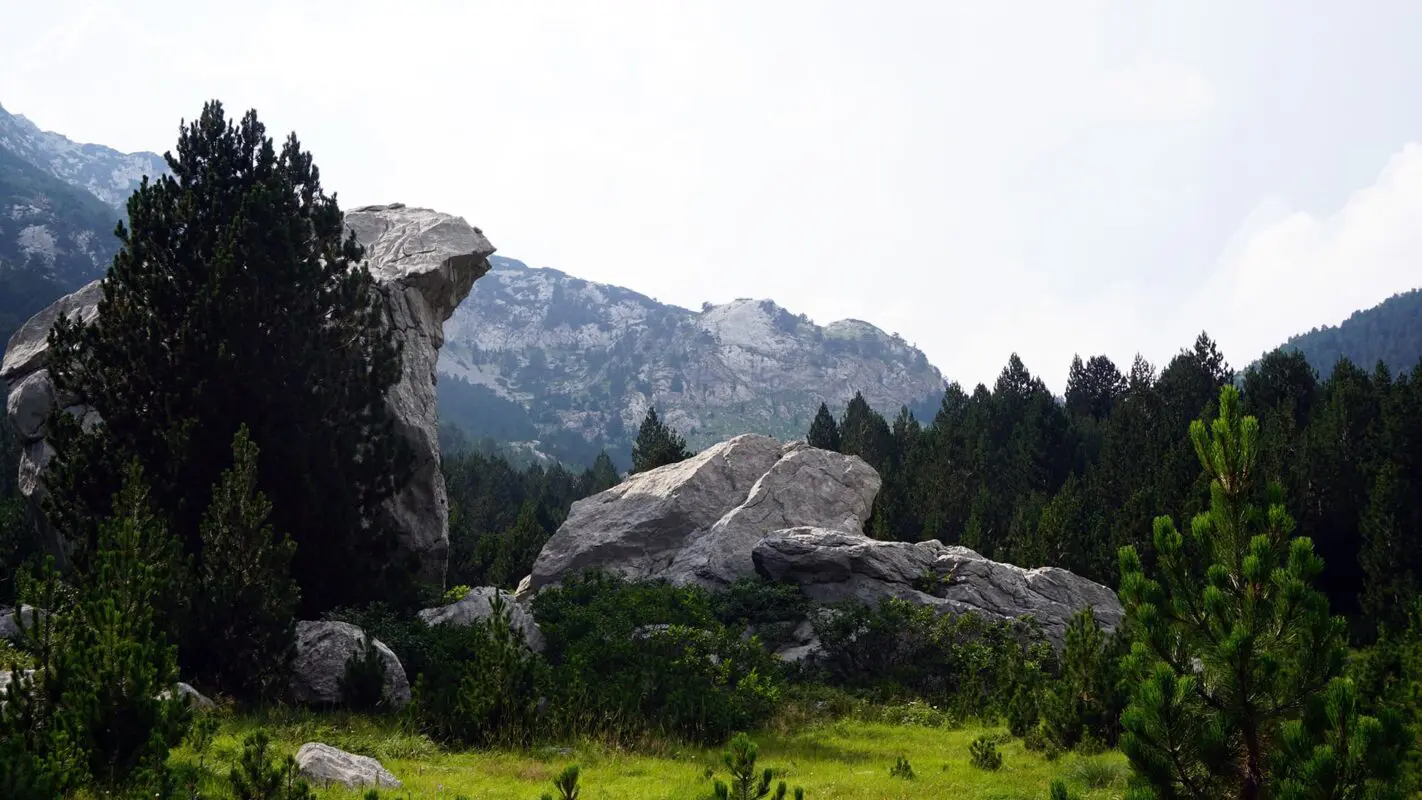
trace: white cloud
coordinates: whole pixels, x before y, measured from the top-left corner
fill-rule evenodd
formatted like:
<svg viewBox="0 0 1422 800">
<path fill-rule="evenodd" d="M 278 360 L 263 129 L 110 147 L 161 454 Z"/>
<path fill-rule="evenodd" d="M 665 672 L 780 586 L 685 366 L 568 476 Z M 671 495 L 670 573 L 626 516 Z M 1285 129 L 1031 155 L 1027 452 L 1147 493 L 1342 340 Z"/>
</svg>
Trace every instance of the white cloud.
<svg viewBox="0 0 1422 800">
<path fill-rule="evenodd" d="M 1357 309 L 1371 307 L 1394 293 L 1422 286 L 1422 145 L 1410 142 L 1390 158 L 1372 185 L 1354 193 L 1339 209 L 1325 216 L 1299 210 L 1289 211 L 1276 200 L 1261 206 L 1234 237 L 1206 291 L 1197 299 L 1194 310 L 1202 317 L 1218 319 L 1219 342 L 1242 365 L 1286 338 L 1316 325 L 1337 324 Z"/>
</svg>

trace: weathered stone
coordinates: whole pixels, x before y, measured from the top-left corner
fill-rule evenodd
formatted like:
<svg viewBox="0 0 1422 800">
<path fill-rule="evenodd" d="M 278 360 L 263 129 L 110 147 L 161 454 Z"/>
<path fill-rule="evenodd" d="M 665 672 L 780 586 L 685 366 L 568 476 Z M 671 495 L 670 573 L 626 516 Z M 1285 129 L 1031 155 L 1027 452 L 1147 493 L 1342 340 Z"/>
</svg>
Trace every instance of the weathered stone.
<svg viewBox="0 0 1422 800">
<path fill-rule="evenodd" d="M 20 620 L 29 628 L 33 628 L 38 622 L 47 618 L 48 614 L 43 610 L 27 605 L 22 605 L 18 611 L 12 608 L 0 608 L 0 639 L 15 640 L 20 638 L 22 634 L 20 626 Z M 4 665 L 0 665 L 2 671 Z"/>
<path fill-rule="evenodd" d="M 755 571 L 751 551 L 766 533 L 793 527 L 816 527 L 859 532 L 870 515 L 873 502 L 882 482 L 877 472 L 861 459 L 795 442 L 783 448 L 782 457 L 756 481 L 747 498 L 694 540 L 677 557 L 668 571 L 674 574 L 690 573 L 701 583 L 714 586 L 728 584 Z"/>
<path fill-rule="evenodd" d="M 856 602 L 873 605 L 888 596 L 935 607 L 949 613 L 973 613 L 995 621 L 1034 616 L 1049 639 L 1060 647 L 1071 615 L 1084 608 L 1091 607 L 1104 630 L 1114 630 L 1124 613 L 1113 590 L 1063 569 L 1048 567 L 1029 569 L 993 561 L 963 546 L 946 546 L 935 540 L 916 543 L 880 541 L 849 532 L 803 527 L 776 532 L 761 539 L 752 553 L 757 572 L 771 580 L 798 584 L 809 598 L 820 603 Z"/>
<path fill-rule="evenodd" d="M 32 317 L 11 335 L 0 364 L 0 380 L 14 384 L 45 365 L 48 346 L 47 338 L 50 330 L 60 316 L 86 323 L 91 321 L 98 315 L 98 303 L 102 295 L 101 280 L 95 280 L 75 292 L 60 299 Z"/>
<path fill-rule="evenodd" d="M 801 442 L 784 445 L 768 437 L 748 433 L 722 442 L 685 461 L 636 475 L 613 488 L 574 504 L 566 521 L 543 548 L 527 581 L 519 586 L 521 597 L 578 570 L 595 566 L 634 579 L 659 579 L 717 587 L 754 574 L 751 550 L 761 537 L 773 531 L 796 526 L 822 526 L 861 530 L 881 483 L 877 473 L 861 459 L 811 447 Z"/>
<path fill-rule="evenodd" d="M 493 597 L 498 596 L 503 599 L 508 610 L 510 626 L 522 635 L 525 644 L 532 652 L 542 652 L 545 645 L 544 637 L 532 613 L 516 600 L 513 594 L 495 587 L 478 587 L 473 589 L 462 599 L 452 604 L 420 611 L 417 616 L 430 626 L 445 624 L 460 626 L 468 626 L 491 617 L 493 613 L 491 601 Z"/>
<path fill-rule="evenodd" d="M 414 477 L 383 506 L 387 519 L 397 532 L 403 549 L 418 556 L 420 578 L 443 587 L 448 549 L 448 500 L 440 466 L 435 392 L 437 352 L 444 342 L 443 325 L 479 278 L 489 271 L 488 257 L 496 251 L 483 234 L 460 218 L 434 211 L 396 204 L 357 208 L 346 212 L 345 223 L 365 249 L 365 263 L 379 284 L 389 325 L 403 345 L 403 374 L 388 394 L 388 403 L 395 417 L 397 434 L 408 443 L 414 456 Z"/>
<path fill-rule="evenodd" d="M 347 660 L 361 650 L 368 638 L 363 630 L 349 623 L 325 621 L 298 621 L 296 633 L 296 653 L 292 664 L 289 688 L 293 700 L 300 703 L 322 706 L 342 704 L 340 680 L 344 676 Z M 405 671 L 395 654 L 382 641 L 371 639 L 371 644 L 379 654 L 386 668 L 384 701 L 395 707 L 402 707 L 411 700 L 411 691 Z"/>
<path fill-rule="evenodd" d="M 365 787 L 402 788 L 402 782 L 386 769 L 375 759 L 350 753 L 319 742 L 309 742 L 301 746 L 295 758 L 299 773 L 302 777 L 326 787 L 337 783 L 348 789 L 356 789 Z"/>
<path fill-rule="evenodd" d="M 781 458 L 781 444 L 769 437 L 748 433 L 713 446 L 687 460 L 632 476 L 613 488 L 574 503 L 565 522 L 547 542 L 534 563 L 526 590 L 534 592 L 557 581 L 565 574 L 597 566 L 635 580 L 664 578 L 681 583 L 692 578 L 688 571 L 675 572 L 670 569 L 684 548 L 743 502 L 756 482 Z"/>
<path fill-rule="evenodd" d="M 44 424 L 47 416 L 56 403 L 56 394 L 47 369 L 40 369 L 19 380 L 11 389 L 7 398 L 6 411 L 10 423 L 22 442 L 29 443 L 43 438 L 45 431 Z"/>
<path fill-rule="evenodd" d="M 188 700 L 193 708 L 202 711 L 210 711 L 216 708 L 214 701 L 204 695 L 187 683 L 180 682 L 175 685 L 177 693 Z M 172 695 L 172 691 L 165 690 L 158 695 L 160 699 L 169 699 Z"/>
</svg>

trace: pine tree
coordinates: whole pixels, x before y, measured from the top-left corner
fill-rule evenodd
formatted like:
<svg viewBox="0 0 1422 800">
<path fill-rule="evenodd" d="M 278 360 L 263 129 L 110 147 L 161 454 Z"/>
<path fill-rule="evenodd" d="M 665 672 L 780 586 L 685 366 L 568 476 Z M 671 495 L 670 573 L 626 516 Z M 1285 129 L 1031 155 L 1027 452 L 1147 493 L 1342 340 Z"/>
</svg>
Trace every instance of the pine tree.
<svg viewBox="0 0 1422 800">
<path fill-rule="evenodd" d="M 892 434 L 888 424 L 878 412 L 874 411 L 860 391 L 848 402 L 843 419 L 839 425 L 840 439 L 840 452 L 858 456 L 877 470 L 882 471 L 889 462 L 892 446 Z"/>
<path fill-rule="evenodd" d="M 620 477 L 616 468 L 608 454 L 604 451 L 600 451 L 592 466 L 584 472 L 580 491 L 583 496 L 589 496 L 611 488 L 620 482 Z"/>
<path fill-rule="evenodd" d="M 232 441 L 233 466 L 221 476 L 201 526 L 202 541 L 200 587 L 196 595 L 199 636 L 195 641 L 203 651 L 195 660 L 207 668 L 203 678 L 218 688 L 244 700 L 273 699 L 286 682 L 288 664 L 294 655 L 295 623 L 299 591 L 289 572 L 296 545 L 289 539 L 273 531 L 267 521 L 272 507 L 257 486 L 258 450 L 244 424 Z"/>
<path fill-rule="evenodd" d="M 380 294 L 334 196 L 325 195 L 312 158 L 291 135 L 278 152 L 253 111 L 231 123 L 215 100 L 181 130 L 175 153 L 165 157 L 173 174 L 144 181 L 128 201 L 127 224 L 117 226 L 120 248 L 104 280 L 97 324 L 81 325 L 62 320 L 52 330 L 49 369 L 60 391 L 78 393 L 100 412 L 105 423 L 88 433 L 61 413 L 52 420 L 49 520 L 76 546 L 75 560 L 81 569 L 98 535 L 92 520 L 105 518 L 127 462 L 135 459 L 144 466 L 155 511 L 190 554 L 200 550 L 200 527 L 212 488 L 230 464 L 233 437 L 244 422 L 262 451 L 257 484 L 272 504 L 271 522 L 298 544 L 293 571 L 302 589 L 303 616 L 392 594 L 415 574 L 396 554 L 393 530 L 381 520 L 379 505 L 408 480 L 413 465 L 408 448 L 395 434 L 385 394 L 401 375 L 400 346 L 384 321 Z"/>
<path fill-rule="evenodd" d="M 1210 507 L 1193 519 L 1188 536 L 1180 534 L 1169 517 L 1157 517 L 1154 530 L 1158 580 L 1147 576 L 1134 547 L 1121 548 L 1121 595 L 1136 638 L 1128 664 L 1138 687 L 1123 717 L 1121 747 L 1134 768 L 1132 798 L 1269 798 L 1279 790 L 1281 776 L 1293 768 L 1278 748 L 1288 724 L 1301 718 L 1307 703 L 1339 676 L 1346 653 L 1344 621 L 1330 616 L 1327 597 L 1311 586 L 1323 567 L 1308 538 L 1292 536 L 1294 524 L 1284 507 L 1281 489 L 1272 485 L 1264 510 L 1254 505 L 1258 420 L 1240 415 L 1239 393 L 1228 384 L 1220 390 L 1218 416 L 1209 428 L 1200 420 L 1190 425 L 1190 439 L 1210 484 Z M 1347 736 L 1345 746 L 1356 748 L 1389 747 L 1387 740 Z"/>
<path fill-rule="evenodd" d="M 654 408 L 650 408 L 641 425 L 633 447 L 632 457 L 633 463 L 632 474 L 639 473 L 685 460 L 692 455 L 683 438 L 675 431 L 661 421 Z"/>
<path fill-rule="evenodd" d="M 497 550 L 487 573 L 486 580 L 488 584 L 512 589 L 531 570 L 534 562 L 551 535 L 538 520 L 538 508 L 535 502 L 528 500 L 523 503 L 513 526 L 499 535 Z"/>
<path fill-rule="evenodd" d="M 175 542 L 151 513 L 142 470 L 135 463 L 127 469 L 120 493 L 114 502 L 114 515 L 101 523 L 91 573 L 83 576 L 77 603 L 59 618 L 61 646 L 42 679 L 58 727 L 87 759 L 89 776 L 101 787 L 111 789 L 139 784 L 146 786 L 163 781 L 169 751 L 181 741 L 191 720 L 187 698 L 171 690 L 177 682 L 177 649 L 168 641 L 157 611 L 170 588 Z"/>
<path fill-rule="evenodd" d="M 807 443 L 813 447 L 834 451 L 839 451 L 841 444 L 840 433 L 836 422 L 826 404 L 822 402 L 812 422 L 807 434 Z"/>
</svg>

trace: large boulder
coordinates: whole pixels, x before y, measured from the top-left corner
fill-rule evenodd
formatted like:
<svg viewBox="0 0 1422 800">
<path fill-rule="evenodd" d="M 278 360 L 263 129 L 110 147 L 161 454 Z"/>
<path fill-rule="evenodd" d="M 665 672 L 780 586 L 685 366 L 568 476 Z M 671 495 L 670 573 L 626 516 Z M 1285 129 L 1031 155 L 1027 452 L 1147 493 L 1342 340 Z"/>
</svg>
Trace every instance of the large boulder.
<svg viewBox="0 0 1422 800">
<path fill-rule="evenodd" d="M 344 622 L 320 621 L 298 621 L 296 633 L 296 652 L 291 666 L 290 695 L 295 702 L 317 706 L 336 706 L 343 702 L 340 684 L 348 659 L 362 651 L 368 637 L 361 628 Z M 404 669 L 397 657 L 384 643 L 372 638 L 369 643 L 378 653 L 386 668 L 384 700 L 393 707 L 402 707 L 411 701 L 411 689 Z"/>
<path fill-rule="evenodd" d="M 350 790 L 366 787 L 401 788 L 403 784 L 377 760 L 370 757 L 353 754 L 319 742 L 310 742 L 302 745 L 295 758 L 299 774 L 303 777 L 324 787 L 339 784 Z"/>
<path fill-rule="evenodd" d="M 346 224 L 366 250 L 365 264 L 376 279 L 388 323 L 403 347 L 403 374 L 387 396 L 398 434 L 409 444 L 414 456 L 414 477 L 384 504 L 385 521 L 393 526 L 403 550 L 415 555 L 419 575 L 426 581 L 443 585 L 448 551 L 448 504 L 439 462 L 435 400 L 435 363 L 443 340 L 443 324 L 490 266 L 487 258 L 496 250 L 482 233 L 457 216 L 394 204 L 353 209 L 345 215 Z M 79 397 L 59 397 L 46 370 L 48 332 L 60 315 L 88 323 L 97 321 L 102 282 L 94 281 L 35 315 L 12 335 L 0 366 L 0 382 L 14 387 L 7 403 L 7 416 L 23 442 L 18 486 L 34 504 L 44 498 L 43 473 L 53 452 L 44 438 L 43 420 L 57 403 L 89 426 L 101 423 L 100 416 Z M 66 549 L 52 531 L 41 531 L 49 550 L 63 561 Z"/>
<path fill-rule="evenodd" d="M 418 617 L 429 626 L 442 625 L 469 626 L 487 619 L 493 615 L 492 599 L 497 596 L 503 600 L 508 611 L 510 627 L 521 635 L 526 646 L 533 652 L 542 652 L 545 646 L 544 637 L 532 613 L 523 605 L 517 602 L 513 594 L 494 587 L 475 587 L 463 598 L 456 602 L 445 606 L 425 609 L 417 613 Z"/>
<path fill-rule="evenodd" d="M 809 599 L 826 604 L 852 601 L 870 605 L 891 597 L 937 608 L 947 613 L 972 613 L 995 621 L 1035 617 L 1048 639 L 1060 647 L 1071 615 L 1090 606 L 1103 629 L 1113 631 L 1123 618 L 1123 608 L 1112 589 L 1057 567 L 1029 569 L 993 561 L 966 547 L 945 545 L 935 540 L 915 543 L 880 541 L 855 533 L 802 526 L 764 536 L 754 547 L 753 560 L 758 573 L 771 580 L 798 584 Z"/>
<path fill-rule="evenodd" d="M 594 566 L 636 580 L 665 579 L 677 584 L 692 583 L 715 587 L 755 573 L 750 553 L 760 537 L 775 530 L 802 525 L 831 525 L 857 531 L 867 518 L 881 479 L 863 460 L 797 443 L 786 445 L 763 435 L 745 434 L 713 446 L 684 461 L 632 476 L 614 488 L 574 503 L 565 522 L 542 549 L 520 591 L 520 598 L 558 581 L 566 574 Z"/>
</svg>

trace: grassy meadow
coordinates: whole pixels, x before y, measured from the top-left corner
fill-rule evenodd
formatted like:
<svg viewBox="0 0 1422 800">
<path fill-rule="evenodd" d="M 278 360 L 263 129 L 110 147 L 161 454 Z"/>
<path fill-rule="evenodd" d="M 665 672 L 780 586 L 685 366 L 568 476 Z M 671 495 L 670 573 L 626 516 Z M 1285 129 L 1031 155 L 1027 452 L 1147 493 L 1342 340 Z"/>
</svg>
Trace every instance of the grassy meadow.
<svg viewBox="0 0 1422 800">
<path fill-rule="evenodd" d="M 530 749 L 447 752 L 422 736 L 406 732 L 397 720 L 357 715 L 283 711 L 257 717 L 225 716 L 214 743 L 203 759 L 207 793 L 220 798 L 227 789 L 223 777 L 241 752 L 243 736 L 260 728 L 267 730 L 280 756 L 295 752 L 305 741 L 317 741 L 378 759 L 405 784 L 401 790 L 382 790 L 382 799 L 538 800 L 565 765 L 576 762 L 582 769 L 580 800 L 698 800 L 711 797 L 714 778 L 727 779 L 719 749 L 652 744 L 626 749 L 590 742 Z M 1050 761 L 1012 739 L 998 745 L 1004 762 L 998 771 L 985 771 L 969 764 L 969 744 L 980 735 L 1007 735 L 999 728 L 937 726 L 915 721 L 869 721 L 859 718 L 814 721 L 794 730 L 762 730 L 753 735 L 760 749 L 759 768 L 771 767 L 778 779 L 806 788 L 806 797 L 845 800 L 948 798 L 956 800 L 1046 800 L 1052 779 L 1065 778 L 1075 799 L 1104 800 L 1123 796 L 1127 766 L 1115 751 L 1091 757 L 1068 753 Z M 317 789 L 320 798 L 363 798 L 364 792 L 335 787 Z M 910 780 L 889 776 L 898 757 L 906 756 L 916 776 Z M 186 748 L 173 753 L 176 760 L 196 764 L 197 754 Z"/>
</svg>

